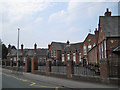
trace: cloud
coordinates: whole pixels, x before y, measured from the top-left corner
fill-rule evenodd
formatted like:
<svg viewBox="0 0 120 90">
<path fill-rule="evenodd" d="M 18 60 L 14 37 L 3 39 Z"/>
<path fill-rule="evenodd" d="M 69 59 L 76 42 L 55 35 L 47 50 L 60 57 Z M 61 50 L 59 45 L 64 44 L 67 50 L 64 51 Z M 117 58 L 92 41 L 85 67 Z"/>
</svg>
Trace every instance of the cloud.
<svg viewBox="0 0 120 90">
<path fill-rule="evenodd" d="M 115 3 L 106 3 L 101 1 L 106 1 L 104 0 L 99 0 L 99 2 L 77 2 L 76 0 L 74 1 L 75 0 L 70 0 L 68 3 L 68 7 L 64 10 L 59 11 L 54 13 L 49 16 L 48 22 L 51 23 L 49 22 L 54 22 L 56 21 L 62 23 L 60 22 L 64 23 L 62 22 L 69 24 L 75 20 L 87 18 L 95 18 L 93 17 L 98 16 L 102 13 L 104 13 L 105 9 L 109 7 L 114 6 L 117 4 Z"/>
<path fill-rule="evenodd" d="M 12 23 L 16 22 L 24 18 L 25 17 L 31 16 L 37 12 L 42 11 L 47 8 L 50 4 L 51 3 L 43 0 L 16 0 L 18 1 L 14 0 L 4 0 L 6 1 L 2 1 L 0 5 L 1 7 L 2 9 L 3 7 L 3 14 L 7 14 L 7 21 L 11 22 Z"/>
<path fill-rule="evenodd" d="M 41 17 L 37 17 L 39 18 L 36 18 L 34 22 L 37 23 L 39 23 L 43 21 L 43 18 Z"/>
</svg>

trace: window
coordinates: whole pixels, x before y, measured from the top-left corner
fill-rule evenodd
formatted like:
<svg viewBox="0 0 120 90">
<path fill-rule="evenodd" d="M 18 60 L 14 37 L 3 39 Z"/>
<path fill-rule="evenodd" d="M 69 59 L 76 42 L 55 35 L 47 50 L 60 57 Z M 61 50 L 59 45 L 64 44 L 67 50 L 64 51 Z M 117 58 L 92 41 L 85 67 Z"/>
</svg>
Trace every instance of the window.
<svg viewBox="0 0 120 90">
<path fill-rule="evenodd" d="M 70 60 L 70 54 L 67 54 L 67 60 Z"/>
<path fill-rule="evenodd" d="M 25 64 L 25 59 L 26 59 L 24 56 L 23 61 Z"/>
<path fill-rule="evenodd" d="M 88 52 L 91 48 L 91 45 L 88 45 Z"/>
<path fill-rule="evenodd" d="M 74 52 L 73 55 L 73 61 L 76 62 L 76 56 Z"/>
<path fill-rule="evenodd" d="M 56 57 L 56 51 L 54 49 L 54 57 Z"/>
<path fill-rule="evenodd" d="M 92 39 L 87 40 L 90 42 L 91 40 Z"/>
<path fill-rule="evenodd" d="M 62 62 L 64 62 L 64 54 L 62 54 Z"/>
<path fill-rule="evenodd" d="M 40 61 L 42 61 L 42 57 L 40 57 Z"/>
<path fill-rule="evenodd" d="M 81 53 L 79 53 L 79 60 L 81 63 Z"/>
<path fill-rule="evenodd" d="M 99 57 L 101 60 L 101 52 L 100 43 L 99 46 Z"/>
<path fill-rule="evenodd" d="M 14 61 L 16 61 L 16 57 L 14 57 Z"/>
<path fill-rule="evenodd" d="M 102 59 L 103 57 L 103 43 L 101 43 L 102 53 L 101 51 L 102 55 Z"/>
<path fill-rule="evenodd" d="M 106 40 L 104 40 L 104 45 L 105 57 L 106 59 Z"/>
<path fill-rule="evenodd" d="M 86 46 L 84 45 L 83 50 L 85 56 L 87 53 Z"/>
<path fill-rule="evenodd" d="M 95 44 L 95 42 L 93 45 L 94 48 Z"/>
</svg>

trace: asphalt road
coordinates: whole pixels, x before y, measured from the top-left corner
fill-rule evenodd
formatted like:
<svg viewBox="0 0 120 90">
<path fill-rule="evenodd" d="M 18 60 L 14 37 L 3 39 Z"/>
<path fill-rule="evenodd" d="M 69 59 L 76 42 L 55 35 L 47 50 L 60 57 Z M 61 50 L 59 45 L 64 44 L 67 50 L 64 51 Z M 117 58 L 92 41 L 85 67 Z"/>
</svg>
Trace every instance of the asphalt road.
<svg viewBox="0 0 120 90">
<path fill-rule="evenodd" d="M 10 72 L 12 73 L 7 72 L 9 73 L 6 72 L 4 72 L 0 74 L 0 77 L 2 74 L 2 86 L 3 90 L 4 90 L 5 87 L 5 90 L 7 89 L 8 90 L 10 89 L 11 90 L 10 88 L 14 88 L 15 90 L 20 89 L 24 89 L 22 88 L 26 89 L 27 89 L 27 88 L 31 90 L 32 89 L 33 90 L 37 90 L 35 89 L 39 88 L 39 90 L 45 90 L 43 89 L 48 90 L 72 90 L 68 88 L 64 88 L 59 86 L 53 85 L 49 83 L 37 81 L 32 79 L 26 79 L 26 78 L 21 75 L 23 74 L 17 74 Z"/>
<path fill-rule="evenodd" d="M 36 90 L 82 90 L 79 88 L 86 88 L 90 89 L 91 88 L 93 90 L 94 87 L 95 88 L 108 88 L 108 90 L 112 90 L 116 87 L 110 86 L 95 84 L 84 82 L 71 81 L 71 80 L 60 79 L 49 77 L 44 76 L 36 75 L 30 73 L 16 72 L 10 71 L 12 70 L 3 69 L 2 74 L 1 72 L 0 76 L 2 76 L 2 88 L 7 88 L 9 90 L 8 87 L 9 88 L 16 88 L 15 90 L 19 90 L 19 89 L 23 90 L 25 89 L 34 90 L 38 89 Z M 10 90 L 14 90 L 14 89 L 10 89 Z M 117 90 L 115 88 L 114 90 Z M 74 87 L 79 87 L 77 88 Z M 2 89 L 5 90 L 6 90 L 6 89 Z M 69 85 L 69 89 L 68 87 Z M 97 89 L 94 89 L 95 90 Z"/>
</svg>

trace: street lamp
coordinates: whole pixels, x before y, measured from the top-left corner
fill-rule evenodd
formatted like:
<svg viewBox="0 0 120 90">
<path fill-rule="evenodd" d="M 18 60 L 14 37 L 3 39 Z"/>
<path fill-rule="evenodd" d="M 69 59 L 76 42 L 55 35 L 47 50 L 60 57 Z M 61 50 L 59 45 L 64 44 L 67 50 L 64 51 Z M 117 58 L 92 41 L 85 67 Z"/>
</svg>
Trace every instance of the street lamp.
<svg viewBox="0 0 120 90">
<path fill-rule="evenodd" d="M 17 48 L 17 67 L 19 67 L 19 34 L 20 28 L 18 28 L 18 35 Z"/>
</svg>

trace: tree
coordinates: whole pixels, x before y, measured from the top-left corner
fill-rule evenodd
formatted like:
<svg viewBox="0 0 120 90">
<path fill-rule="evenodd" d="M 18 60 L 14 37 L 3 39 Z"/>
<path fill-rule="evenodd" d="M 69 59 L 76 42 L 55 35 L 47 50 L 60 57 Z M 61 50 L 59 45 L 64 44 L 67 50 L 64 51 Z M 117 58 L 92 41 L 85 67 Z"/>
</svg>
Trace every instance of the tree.
<svg viewBox="0 0 120 90">
<path fill-rule="evenodd" d="M 2 44 L 2 59 L 7 59 L 8 49 L 5 45 L 6 44 Z"/>
</svg>

